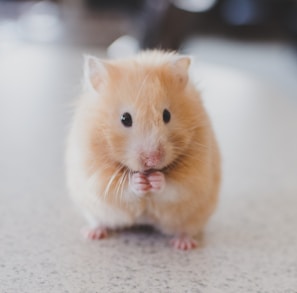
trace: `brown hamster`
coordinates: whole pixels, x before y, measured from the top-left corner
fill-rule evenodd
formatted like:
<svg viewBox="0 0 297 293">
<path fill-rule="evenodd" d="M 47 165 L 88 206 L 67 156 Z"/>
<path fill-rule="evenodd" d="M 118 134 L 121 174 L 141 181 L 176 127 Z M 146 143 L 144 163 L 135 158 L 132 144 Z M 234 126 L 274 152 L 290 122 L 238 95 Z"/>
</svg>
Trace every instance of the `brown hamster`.
<svg viewBox="0 0 297 293">
<path fill-rule="evenodd" d="M 172 244 L 175 248 L 185 250 L 194 248 L 196 244 L 194 238 L 203 228 L 216 206 L 220 181 L 220 159 L 217 143 L 208 117 L 203 106 L 198 92 L 188 76 L 190 57 L 155 50 L 143 52 L 133 57 L 120 60 L 101 60 L 90 56 L 85 59 L 85 86 L 84 91 L 76 106 L 76 110 L 68 141 L 66 159 L 68 184 L 71 195 L 85 215 L 90 225 L 85 235 L 91 239 L 100 239 L 108 236 L 108 230 L 144 223 L 152 225 L 164 233 L 173 236 Z"/>
</svg>

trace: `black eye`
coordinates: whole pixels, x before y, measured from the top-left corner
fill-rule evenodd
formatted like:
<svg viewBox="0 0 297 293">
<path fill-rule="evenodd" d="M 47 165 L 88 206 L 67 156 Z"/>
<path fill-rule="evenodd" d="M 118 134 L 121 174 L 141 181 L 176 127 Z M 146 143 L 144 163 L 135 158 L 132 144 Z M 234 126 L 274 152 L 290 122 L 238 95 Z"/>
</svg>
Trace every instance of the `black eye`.
<svg viewBox="0 0 297 293">
<path fill-rule="evenodd" d="M 123 115 L 122 113 L 121 120 L 122 124 L 126 127 L 131 127 L 132 125 L 132 117 L 130 113 L 126 112 Z"/>
<path fill-rule="evenodd" d="M 166 124 L 167 123 L 170 121 L 171 117 L 171 114 L 170 113 L 166 108 L 163 112 L 163 120 Z"/>
</svg>

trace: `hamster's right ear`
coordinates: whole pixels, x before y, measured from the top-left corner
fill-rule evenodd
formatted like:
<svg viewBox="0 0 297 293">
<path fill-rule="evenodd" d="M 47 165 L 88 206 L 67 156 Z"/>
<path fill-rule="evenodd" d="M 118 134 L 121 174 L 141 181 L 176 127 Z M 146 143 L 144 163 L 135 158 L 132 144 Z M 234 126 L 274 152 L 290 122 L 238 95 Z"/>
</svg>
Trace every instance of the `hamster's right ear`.
<svg viewBox="0 0 297 293">
<path fill-rule="evenodd" d="M 106 81 L 108 76 L 108 74 L 106 66 L 107 66 L 105 62 L 95 57 L 88 55 L 84 55 L 84 83 L 87 90 L 89 90 L 94 91 L 98 93 L 99 92 Z"/>
</svg>

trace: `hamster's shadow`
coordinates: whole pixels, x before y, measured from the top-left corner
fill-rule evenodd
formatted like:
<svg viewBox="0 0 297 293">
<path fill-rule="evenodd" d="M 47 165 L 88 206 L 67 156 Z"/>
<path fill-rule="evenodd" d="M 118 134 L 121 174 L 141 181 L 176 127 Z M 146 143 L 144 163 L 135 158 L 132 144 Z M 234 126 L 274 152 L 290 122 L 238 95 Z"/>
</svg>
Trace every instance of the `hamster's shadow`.
<svg viewBox="0 0 297 293">
<path fill-rule="evenodd" d="M 152 240 L 157 241 L 155 240 L 162 241 L 160 240 L 166 241 L 169 237 L 164 235 L 152 226 L 148 225 L 137 225 L 127 228 L 125 228 L 114 231 L 112 237 L 117 238 L 123 238 L 124 240 L 133 239 L 137 239 L 140 241 L 147 241 Z"/>
<path fill-rule="evenodd" d="M 159 234 L 160 236 L 160 232 L 156 230 L 153 226 L 149 225 L 134 225 L 134 226 L 127 228 L 122 229 L 117 231 L 117 232 L 124 233 L 135 233 L 148 235 L 153 234 Z"/>
<path fill-rule="evenodd" d="M 137 225 L 129 228 L 120 229 L 113 232 L 110 239 L 114 239 L 115 241 L 120 242 L 128 246 L 137 246 L 155 248 L 167 247 L 171 246 L 170 243 L 172 236 L 165 235 L 152 226 L 148 225 Z M 199 234 L 196 239 L 201 246 L 203 246 L 203 233 Z"/>
</svg>

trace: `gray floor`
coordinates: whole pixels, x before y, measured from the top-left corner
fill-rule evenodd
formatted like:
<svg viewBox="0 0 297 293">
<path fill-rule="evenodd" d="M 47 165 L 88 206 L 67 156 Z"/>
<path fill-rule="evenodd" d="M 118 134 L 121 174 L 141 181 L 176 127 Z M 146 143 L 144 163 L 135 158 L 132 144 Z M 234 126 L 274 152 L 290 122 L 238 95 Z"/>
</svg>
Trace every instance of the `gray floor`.
<svg viewBox="0 0 297 293">
<path fill-rule="evenodd" d="M 197 43 L 193 39 L 186 48 L 197 60 L 193 68 L 193 74 L 198 82 L 218 136 L 223 156 L 223 181 L 220 204 L 214 216 L 207 227 L 201 247 L 196 250 L 184 253 L 173 250 L 168 244 L 168 238 L 149 230 L 126 231 L 100 242 L 86 242 L 80 237 L 79 230 L 84 223 L 68 198 L 64 183 L 63 154 L 65 137 L 71 112 L 71 105 L 79 88 L 83 52 L 95 53 L 104 56 L 104 51 L 98 51 L 91 48 L 79 48 L 18 44 L 11 48 L 0 52 L 0 221 L 0 293 L 59 292 L 83 293 L 104 292 L 234 292 L 297 292 L 297 138 L 296 134 L 297 124 L 296 57 L 288 45 L 279 44 L 271 49 L 270 45 L 256 44 L 250 46 L 219 40 L 207 40 Z"/>
</svg>

